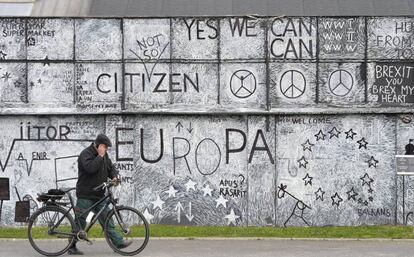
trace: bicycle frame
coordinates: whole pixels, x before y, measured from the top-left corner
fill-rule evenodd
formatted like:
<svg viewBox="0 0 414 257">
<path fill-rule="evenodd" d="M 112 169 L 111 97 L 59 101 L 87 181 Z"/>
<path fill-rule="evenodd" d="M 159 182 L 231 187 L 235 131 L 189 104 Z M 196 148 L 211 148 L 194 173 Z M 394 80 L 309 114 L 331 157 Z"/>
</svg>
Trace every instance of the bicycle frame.
<svg viewBox="0 0 414 257">
<path fill-rule="evenodd" d="M 91 221 L 87 225 L 84 230 L 84 231 L 88 232 L 91 228 L 96 222 L 99 218 L 104 210 L 113 202 L 110 201 L 105 201 L 109 198 L 110 198 L 110 195 L 106 195 L 97 202 L 77 216 L 75 211 L 75 220 L 79 230 L 81 229 L 81 225 L 79 219 L 81 217 L 86 217 L 90 211 L 91 211 L 97 206 L 103 202 L 106 202 L 104 206 L 95 214 L 94 215 Z M 115 209 L 115 205 L 113 205 L 114 207 Z M 74 206 L 70 207 L 73 208 L 73 207 Z"/>
<path fill-rule="evenodd" d="M 99 218 L 104 210 L 111 204 L 112 204 L 115 211 L 115 215 L 122 229 L 125 231 L 123 224 L 120 220 L 121 220 L 116 211 L 116 201 L 113 197 L 109 187 L 107 192 L 104 197 L 99 200 L 90 207 L 81 213 L 82 214 L 77 215 L 74 209 L 74 202 L 72 197 L 69 192 L 65 193 L 69 196 L 71 206 L 62 217 L 51 229 L 51 233 L 56 234 L 60 234 L 70 236 L 77 236 L 77 233 L 71 233 L 55 232 L 54 229 L 59 226 L 61 222 L 62 222 L 66 215 L 70 215 L 70 210 L 74 210 L 76 226 L 77 226 L 77 232 L 81 230 L 81 225 L 79 219 L 79 217 L 87 216 L 89 212 L 93 210 L 97 206 L 103 202 L 106 201 L 105 205 L 95 214 L 89 223 L 84 230 L 87 234 L 89 231 Z"/>
</svg>

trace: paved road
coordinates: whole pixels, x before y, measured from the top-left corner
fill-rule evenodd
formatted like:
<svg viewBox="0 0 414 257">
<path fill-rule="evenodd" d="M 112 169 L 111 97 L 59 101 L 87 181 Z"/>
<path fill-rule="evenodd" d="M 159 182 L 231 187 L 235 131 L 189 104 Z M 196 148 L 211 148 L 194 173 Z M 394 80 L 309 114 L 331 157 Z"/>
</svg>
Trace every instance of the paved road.
<svg viewBox="0 0 414 257">
<path fill-rule="evenodd" d="M 414 257 L 414 241 L 407 240 L 403 241 L 391 241 L 389 240 L 379 241 L 329 240 L 281 240 L 277 239 L 263 240 L 224 240 L 218 239 L 200 240 L 152 239 L 145 250 L 137 256 L 144 257 L 276 257 L 278 256 L 289 257 L 365 257 L 369 256 L 394 257 Z M 12 241 L 4 240 L 0 240 L 0 257 L 35 257 L 40 256 L 31 247 L 28 241 L 24 240 Z M 80 242 L 79 248 L 85 252 L 86 256 L 95 257 L 120 256 L 111 251 L 104 241 L 100 240 L 95 242 L 92 246 Z"/>
</svg>

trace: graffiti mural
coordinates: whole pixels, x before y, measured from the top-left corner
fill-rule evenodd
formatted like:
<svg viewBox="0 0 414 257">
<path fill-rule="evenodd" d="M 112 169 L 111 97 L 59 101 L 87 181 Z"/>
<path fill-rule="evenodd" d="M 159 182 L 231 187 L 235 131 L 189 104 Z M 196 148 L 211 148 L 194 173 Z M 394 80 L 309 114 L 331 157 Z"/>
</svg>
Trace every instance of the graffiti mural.
<svg viewBox="0 0 414 257">
<path fill-rule="evenodd" d="M 395 182 L 396 178 L 393 160 L 395 149 L 394 136 L 396 132 L 396 125 L 393 117 L 381 116 L 366 116 L 362 118 L 354 116 L 288 116 L 279 118 L 276 126 L 278 138 L 276 159 L 277 181 L 280 185 L 278 191 L 279 200 L 276 209 L 276 220 L 278 225 L 285 225 L 299 209 L 302 222 L 315 226 L 338 225 L 389 224 L 395 220 L 396 201 L 395 196 L 381 189 L 396 187 Z M 291 199 L 279 196 L 287 192 Z M 292 214 L 292 206 L 295 206 Z"/>
<path fill-rule="evenodd" d="M 69 187 L 76 185 L 77 175 L 77 156 L 83 148 L 90 144 L 98 131 L 104 132 L 104 119 L 96 117 L 83 117 L 69 116 L 64 118 L 53 116 L 38 117 L 26 116 L 18 117 L 1 117 L 1 154 L 0 165 L 2 176 L 9 178 L 9 201 L 4 201 L 2 211 L 2 222 L 13 225 L 15 202 L 28 201 L 32 213 L 39 205 L 36 200 L 38 193 L 46 191 L 50 188 Z"/>
<path fill-rule="evenodd" d="M 414 104 L 412 53 L 410 46 L 412 17 L 254 17 L 110 18 L 63 18 L 59 19 L 35 18 L 28 19 L 14 18 L 0 18 L 1 35 L 0 40 L 0 112 L 26 114 L 51 113 L 62 114 L 85 113 L 99 113 L 112 114 L 118 112 L 184 113 L 188 111 L 234 113 L 268 112 L 272 114 L 286 113 L 297 114 L 323 113 L 332 108 L 339 113 L 349 113 L 347 106 L 354 108 L 350 113 L 372 113 L 372 109 L 361 108 L 407 107 Z"/>
<path fill-rule="evenodd" d="M 77 155 L 100 133 L 106 133 L 114 142 L 109 154 L 123 177 L 123 187 L 115 190 L 122 202 L 138 207 L 152 224 L 243 226 L 313 226 L 391 224 L 412 224 L 414 219 L 414 178 L 397 176 L 393 156 L 407 153 L 406 147 L 413 138 L 414 71 L 412 63 L 412 17 L 275 17 L 241 16 L 233 17 L 82 18 L 0 18 L 0 225 L 20 225 L 25 218 L 23 211 L 33 211 L 40 207 L 36 200 L 37 193 L 52 188 L 75 185 L 77 176 Z"/>
<path fill-rule="evenodd" d="M 273 200 L 272 193 L 272 186 L 261 190 L 264 195 L 252 203 L 248 203 L 250 189 L 257 190 L 259 180 L 253 172 L 249 174 L 250 165 L 258 165 L 261 161 L 263 167 L 269 167 L 262 174 L 268 173 L 269 180 L 264 183 L 271 183 L 274 178 L 274 173 L 271 166 L 274 161 L 274 135 L 262 127 L 257 128 L 256 122 L 264 123 L 265 119 L 257 117 L 224 117 L 220 118 L 189 116 L 174 117 L 158 116 L 140 116 L 133 119 L 124 120 L 124 128 L 116 128 L 109 132 L 117 134 L 119 148 L 117 165 L 121 167 L 130 163 L 132 169 L 126 169 L 124 175 L 131 177 L 131 189 L 136 193 L 128 195 L 125 201 L 140 208 L 154 223 L 175 224 L 222 225 L 230 224 L 235 225 L 248 225 L 251 213 L 247 213 L 248 207 L 255 207 L 251 219 L 258 220 L 264 223 L 267 217 L 272 219 Z M 108 127 L 116 126 L 120 121 L 115 118 L 108 122 Z"/>
<path fill-rule="evenodd" d="M 3 189 L 2 224 L 13 224 L 14 202 L 26 201 L 30 202 L 30 210 L 34 211 L 40 204 L 35 200 L 37 193 L 52 188 L 75 185 L 77 176 L 77 156 L 82 149 L 90 144 L 98 133 L 106 133 L 115 143 L 109 154 L 123 177 L 123 186 L 116 191 L 123 203 L 132 205 L 140 209 L 153 224 L 204 225 L 252 225 L 307 226 L 391 224 L 397 219 L 402 223 L 410 220 L 412 201 L 410 178 L 397 179 L 394 168 L 394 153 L 404 151 L 405 144 L 395 148 L 395 134 L 399 131 L 401 141 L 412 133 L 412 126 L 401 121 L 392 115 L 372 115 L 360 117 L 355 115 L 279 116 L 275 118 L 263 116 L 175 116 L 110 115 L 101 118 L 93 116 L 56 116 L 38 117 L 24 116 L 18 119 L 11 117 L 2 117 L 2 178 L 8 178 L 9 189 Z"/>
</svg>

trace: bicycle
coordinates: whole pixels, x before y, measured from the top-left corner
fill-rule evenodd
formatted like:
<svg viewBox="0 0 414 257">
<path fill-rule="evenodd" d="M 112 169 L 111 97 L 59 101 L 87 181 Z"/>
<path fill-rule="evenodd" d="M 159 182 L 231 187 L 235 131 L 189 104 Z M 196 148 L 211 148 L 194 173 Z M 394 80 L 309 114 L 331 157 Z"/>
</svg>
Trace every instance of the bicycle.
<svg viewBox="0 0 414 257">
<path fill-rule="evenodd" d="M 39 253 L 46 256 L 58 256 L 64 254 L 74 242 L 82 240 L 92 244 L 88 237 L 88 232 L 96 222 L 104 210 L 111 204 L 113 207 L 107 216 L 103 228 L 107 244 L 117 253 L 128 256 L 136 255 L 145 248 L 149 240 L 149 225 L 142 213 L 132 207 L 118 205 L 118 199 L 113 198 L 112 187 L 117 185 L 118 181 L 113 181 L 102 183 L 93 190 L 105 189 L 105 196 L 89 208 L 85 210 L 79 215 L 75 215 L 75 220 L 70 213 L 74 208 L 74 201 L 70 193 L 74 188 L 50 189 L 48 193 L 39 195 L 38 201 L 43 202 L 43 206 L 30 216 L 28 226 L 28 235 L 30 243 L 35 250 Z M 133 243 L 126 248 L 120 249 L 113 243 L 108 234 L 108 227 L 111 220 L 114 220 L 115 227 L 116 231 L 122 235 L 124 239 L 128 239 Z M 106 204 L 92 218 L 83 231 L 78 217 L 87 217 L 88 213 L 98 205 L 103 202 Z M 62 202 L 61 200 L 66 195 L 70 202 Z M 53 239 L 52 242 L 44 239 Z"/>
</svg>

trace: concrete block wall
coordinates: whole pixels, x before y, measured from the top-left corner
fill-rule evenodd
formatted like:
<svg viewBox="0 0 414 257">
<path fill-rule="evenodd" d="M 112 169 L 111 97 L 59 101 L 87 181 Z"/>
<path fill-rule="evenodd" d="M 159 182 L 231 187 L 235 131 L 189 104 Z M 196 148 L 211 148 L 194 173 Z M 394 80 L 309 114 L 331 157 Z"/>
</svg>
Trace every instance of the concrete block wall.
<svg viewBox="0 0 414 257">
<path fill-rule="evenodd" d="M 124 177 L 124 185 L 116 190 L 123 203 L 134 206 L 143 212 L 151 223 L 164 224 L 238 226 L 302 226 L 400 224 L 411 223 L 414 202 L 411 177 L 402 178 L 396 175 L 394 155 L 405 153 L 405 146 L 413 136 L 414 68 L 411 45 L 414 19 L 410 17 L 250 17 L 91 18 L 0 18 L 0 177 L 8 181 L 8 188 L 0 187 L 0 198 L 3 202 L 0 225 L 19 225 L 14 220 L 15 204 L 19 197 L 30 201 L 32 213 L 39 206 L 35 195 L 50 188 L 75 185 L 77 174 L 77 155 L 100 133 L 106 133 L 115 143 L 109 154 Z"/>
</svg>

